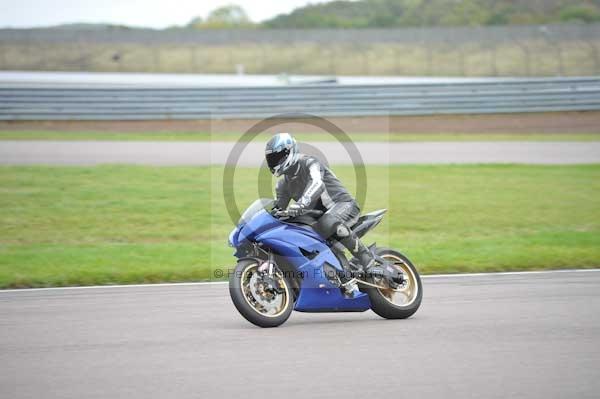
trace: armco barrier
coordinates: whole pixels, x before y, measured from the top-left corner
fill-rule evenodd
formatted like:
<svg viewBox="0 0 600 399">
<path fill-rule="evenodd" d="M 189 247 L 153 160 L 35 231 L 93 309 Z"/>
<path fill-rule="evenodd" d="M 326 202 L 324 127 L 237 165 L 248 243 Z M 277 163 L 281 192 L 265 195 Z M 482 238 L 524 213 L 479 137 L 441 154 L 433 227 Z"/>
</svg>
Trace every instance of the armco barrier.
<svg viewBox="0 0 600 399">
<path fill-rule="evenodd" d="M 600 110 L 600 77 L 581 78 L 556 78 L 520 80 L 513 79 L 454 83 L 414 83 L 387 85 L 350 85 L 328 84 L 252 87 L 163 88 L 137 87 L 118 88 L 101 86 L 68 88 L 28 87 L 0 87 L 0 120 L 147 120 L 229 118 L 262 118 L 285 113 L 308 113 L 320 116 L 422 115 L 443 114 L 466 114 Z"/>
</svg>

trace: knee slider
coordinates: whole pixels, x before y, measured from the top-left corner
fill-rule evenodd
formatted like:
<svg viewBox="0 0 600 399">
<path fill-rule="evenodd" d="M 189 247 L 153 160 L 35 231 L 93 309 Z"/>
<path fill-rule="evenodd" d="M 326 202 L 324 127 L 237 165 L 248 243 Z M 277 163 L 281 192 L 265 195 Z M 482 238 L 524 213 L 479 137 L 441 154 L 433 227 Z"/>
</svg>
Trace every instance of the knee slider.
<svg viewBox="0 0 600 399">
<path fill-rule="evenodd" d="M 337 225 L 336 231 L 336 235 L 341 238 L 344 238 L 349 236 L 350 234 L 350 230 L 345 224 L 341 223 Z"/>
</svg>

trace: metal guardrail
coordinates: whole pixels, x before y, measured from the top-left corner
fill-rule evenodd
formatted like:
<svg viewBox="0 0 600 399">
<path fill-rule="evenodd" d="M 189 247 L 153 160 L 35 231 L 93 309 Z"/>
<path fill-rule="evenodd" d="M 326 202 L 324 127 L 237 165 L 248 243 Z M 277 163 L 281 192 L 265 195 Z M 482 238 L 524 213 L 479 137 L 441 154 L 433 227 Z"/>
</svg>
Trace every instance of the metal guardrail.
<svg viewBox="0 0 600 399">
<path fill-rule="evenodd" d="M 148 87 L 122 88 L 64 88 L 0 87 L 0 120 L 148 120 L 230 118 L 263 118 L 285 113 L 307 113 L 320 116 L 428 115 L 437 114 L 468 114 L 600 110 L 600 77 L 583 78 L 558 78 L 519 80 L 514 79 L 455 83 L 415 83 L 395 85 L 339 85 L 335 84 L 261 87 L 187 88 L 152 88 Z"/>
</svg>

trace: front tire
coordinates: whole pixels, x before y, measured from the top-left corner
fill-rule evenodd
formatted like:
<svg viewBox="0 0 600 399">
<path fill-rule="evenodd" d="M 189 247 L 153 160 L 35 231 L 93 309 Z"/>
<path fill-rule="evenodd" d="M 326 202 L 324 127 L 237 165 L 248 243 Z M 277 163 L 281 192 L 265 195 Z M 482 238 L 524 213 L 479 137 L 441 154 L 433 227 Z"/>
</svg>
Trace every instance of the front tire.
<svg viewBox="0 0 600 399">
<path fill-rule="evenodd" d="M 387 290 L 366 286 L 362 290 L 368 294 L 372 306 L 372 310 L 381 317 L 388 319 L 404 319 L 413 315 L 419 308 L 422 300 L 423 290 L 421 280 L 416 267 L 412 264 L 408 258 L 399 252 L 388 248 L 377 248 L 377 254 L 386 260 L 394 262 L 394 265 L 402 270 L 406 279 L 406 283 L 401 290 L 385 289 Z"/>
<path fill-rule="evenodd" d="M 229 290 L 231 298 L 236 308 L 244 318 L 253 324 L 265 328 L 276 327 L 282 324 L 289 318 L 294 306 L 294 298 L 291 284 L 280 271 L 273 272 L 278 276 L 278 281 L 284 292 L 271 299 L 267 298 L 264 299 L 256 289 L 256 276 L 258 272 L 259 260 L 250 259 L 239 261 L 234 272 L 230 275 L 229 284 Z"/>
</svg>

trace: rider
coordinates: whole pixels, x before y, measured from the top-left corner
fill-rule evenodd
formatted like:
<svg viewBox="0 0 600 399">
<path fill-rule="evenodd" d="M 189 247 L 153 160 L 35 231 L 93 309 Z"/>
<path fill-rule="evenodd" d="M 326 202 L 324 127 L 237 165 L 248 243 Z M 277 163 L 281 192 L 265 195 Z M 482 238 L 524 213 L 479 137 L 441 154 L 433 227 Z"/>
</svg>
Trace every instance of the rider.
<svg viewBox="0 0 600 399">
<path fill-rule="evenodd" d="M 345 246 L 360 263 L 363 273 L 374 272 L 375 264 L 375 257 L 350 228 L 358 220 L 360 209 L 357 203 L 331 170 L 313 157 L 298 153 L 297 141 L 288 133 L 278 133 L 267 142 L 265 151 L 266 159 L 269 169 L 276 177 L 283 176 L 277 183 L 276 190 L 275 210 L 283 210 L 287 208 L 288 215 L 294 217 L 303 214 L 305 210 L 315 209 L 325 212 L 319 219 L 316 227 L 319 232 L 327 238 L 333 237 Z M 295 203 L 289 204 L 291 199 L 295 199 Z"/>
</svg>

